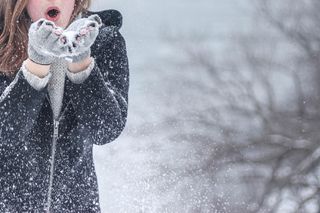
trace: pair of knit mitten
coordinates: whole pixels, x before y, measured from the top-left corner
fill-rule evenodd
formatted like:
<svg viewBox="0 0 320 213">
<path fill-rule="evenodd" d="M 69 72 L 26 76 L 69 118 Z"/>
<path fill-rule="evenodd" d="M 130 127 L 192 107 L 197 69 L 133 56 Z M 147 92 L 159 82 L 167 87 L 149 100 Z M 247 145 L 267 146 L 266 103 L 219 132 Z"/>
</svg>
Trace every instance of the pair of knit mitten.
<svg viewBox="0 0 320 213">
<path fill-rule="evenodd" d="M 82 18 L 75 21 L 68 26 L 65 30 L 57 26 L 52 22 L 45 19 L 41 19 L 31 24 L 28 35 L 29 36 L 28 51 L 29 58 L 37 64 L 48 65 L 52 63 L 57 58 L 64 58 L 72 62 L 78 62 L 90 56 L 90 48 L 94 42 L 99 32 L 99 29 L 102 25 L 102 21 L 98 15 L 92 15 L 87 18 Z"/>
</svg>

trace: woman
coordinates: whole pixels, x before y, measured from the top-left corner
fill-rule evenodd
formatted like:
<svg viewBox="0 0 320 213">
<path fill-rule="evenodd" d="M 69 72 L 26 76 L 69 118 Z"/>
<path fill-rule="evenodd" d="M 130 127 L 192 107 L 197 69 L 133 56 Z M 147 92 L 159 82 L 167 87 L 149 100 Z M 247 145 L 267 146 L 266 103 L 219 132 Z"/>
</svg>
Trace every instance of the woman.
<svg viewBox="0 0 320 213">
<path fill-rule="evenodd" d="M 122 24 L 122 16 L 118 11 L 112 10 L 103 11 L 96 14 L 88 11 L 89 0 L 1 0 L 0 5 L 0 93 L 0 212 L 100 212 L 97 180 L 92 157 L 93 144 L 101 145 L 111 142 L 120 135 L 126 123 L 128 102 L 129 73 L 125 42 L 119 31 Z"/>
</svg>

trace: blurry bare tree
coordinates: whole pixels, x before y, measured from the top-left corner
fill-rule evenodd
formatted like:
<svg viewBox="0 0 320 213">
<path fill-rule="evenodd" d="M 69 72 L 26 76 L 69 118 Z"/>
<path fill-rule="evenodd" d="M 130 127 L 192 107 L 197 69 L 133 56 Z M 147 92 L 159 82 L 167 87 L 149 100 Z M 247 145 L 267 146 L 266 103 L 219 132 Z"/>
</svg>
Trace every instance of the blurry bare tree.
<svg viewBox="0 0 320 213">
<path fill-rule="evenodd" d="M 183 72 L 179 73 L 175 86 L 179 85 L 179 91 L 183 91 L 184 100 L 179 101 L 185 105 L 179 112 L 181 116 L 169 116 L 165 123 L 170 128 L 174 125 L 179 127 L 179 135 L 170 138 L 174 141 L 190 141 L 199 155 L 198 164 L 190 164 L 183 174 L 192 176 L 204 174 L 216 181 L 217 174 L 231 168 L 236 172 L 238 183 L 246 188 L 249 204 L 246 210 L 233 210 L 237 212 L 320 212 L 320 92 L 320 0 L 261 0 L 257 2 L 257 15 L 256 30 L 233 39 L 232 48 L 218 60 L 215 52 L 208 42 L 204 42 L 205 38 L 187 39 L 187 42 L 179 37 L 179 48 L 189 57 L 182 59 L 182 64 L 177 64 Z M 175 94 L 170 87 L 170 95 Z M 168 103 L 174 100 L 168 97 Z M 180 167 L 176 171 L 182 171 Z"/>
</svg>

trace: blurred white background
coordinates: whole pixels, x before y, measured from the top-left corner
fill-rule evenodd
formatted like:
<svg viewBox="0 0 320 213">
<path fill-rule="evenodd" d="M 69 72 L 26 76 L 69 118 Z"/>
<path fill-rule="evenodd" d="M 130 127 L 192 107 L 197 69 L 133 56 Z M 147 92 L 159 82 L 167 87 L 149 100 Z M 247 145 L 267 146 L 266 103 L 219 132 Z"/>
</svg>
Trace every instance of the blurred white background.
<svg viewBox="0 0 320 213">
<path fill-rule="evenodd" d="M 319 145 L 320 107 L 320 2 L 316 0 L 197 0 L 135 0 L 93 0 L 92 10 L 118 9 L 123 15 L 123 24 L 121 31 L 126 40 L 130 69 L 129 113 L 127 125 L 122 135 L 112 143 L 94 147 L 94 155 L 97 171 L 102 212 L 164 212 L 267 213 L 294 213 L 299 212 L 320 213 L 319 197 L 320 181 L 320 149 Z"/>
<path fill-rule="evenodd" d="M 102 212 L 197 212 L 215 212 L 218 208 L 228 210 L 228 197 L 232 192 L 227 190 L 213 196 L 213 189 L 216 184 L 211 176 L 205 177 L 185 178 L 177 174 L 168 174 L 163 169 L 169 166 L 182 167 L 188 160 L 197 162 L 197 158 L 187 157 L 194 154 L 190 145 L 183 143 L 174 143 L 166 138 L 167 134 L 161 128 L 161 121 L 169 115 L 174 116 L 186 106 L 181 102 L 172 105 L 167 103 L 174 99 L 165 87 L 170 83 L 170 79 L 178 80 L 179 75 L 184 75 L 184 68 L 172 71 L 169 58 L 180 57 L 174 46 L 167 42 L 167 36 L 191 36 L 196 35 L 205 36 L 209 41 L 214 43 L 215 48 L 222 48 L 232 37 L 232 33 L 239 31 L 246 31 L 249 27 L 250 10 L 245 1 L 229 0 L 201 0 L 197 1 L 175 0 L 164 0 L 160 1 L 152 0 L 93 0 L 92 10 L 117 9 L 123 14 L 123 24 L 121 31 L 126 40 L 130 67 L 129 115 L 126 129 L 117 140 L 104 146 L 96 146 L 94 152 L 100 192 L 100 199 Z M 217 204 L 212 203 L 212 197 L 220 197 L 221 203 Z M 173 125 L 171 131 L 179 131 L 179 127 Z M 198 104 L 190 100 L 189 104 L 196 106 Z M 175 87 L 177 93 L 184 88 Z M 183 95 L 181 91 L 181 98 L 189 99 Z"/>
</svg>

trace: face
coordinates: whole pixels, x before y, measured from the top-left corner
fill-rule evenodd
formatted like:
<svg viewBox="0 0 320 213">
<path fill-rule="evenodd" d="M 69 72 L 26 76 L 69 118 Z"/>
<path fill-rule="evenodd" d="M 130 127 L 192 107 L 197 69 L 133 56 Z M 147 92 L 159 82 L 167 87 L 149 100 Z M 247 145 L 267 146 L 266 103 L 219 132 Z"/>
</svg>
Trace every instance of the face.
<svg viewBox="0 0 320 213">
<path fill-rule="evenodd" d="M 63 28 L 67 27 L 72 15 L 74 8 L 75 4 L 75 0 L 28 0 L 27 9 L 27 11 L 33 22 L 34 22 L 42 18 L 52 21 L 58 26 Z"/>
</svg>

